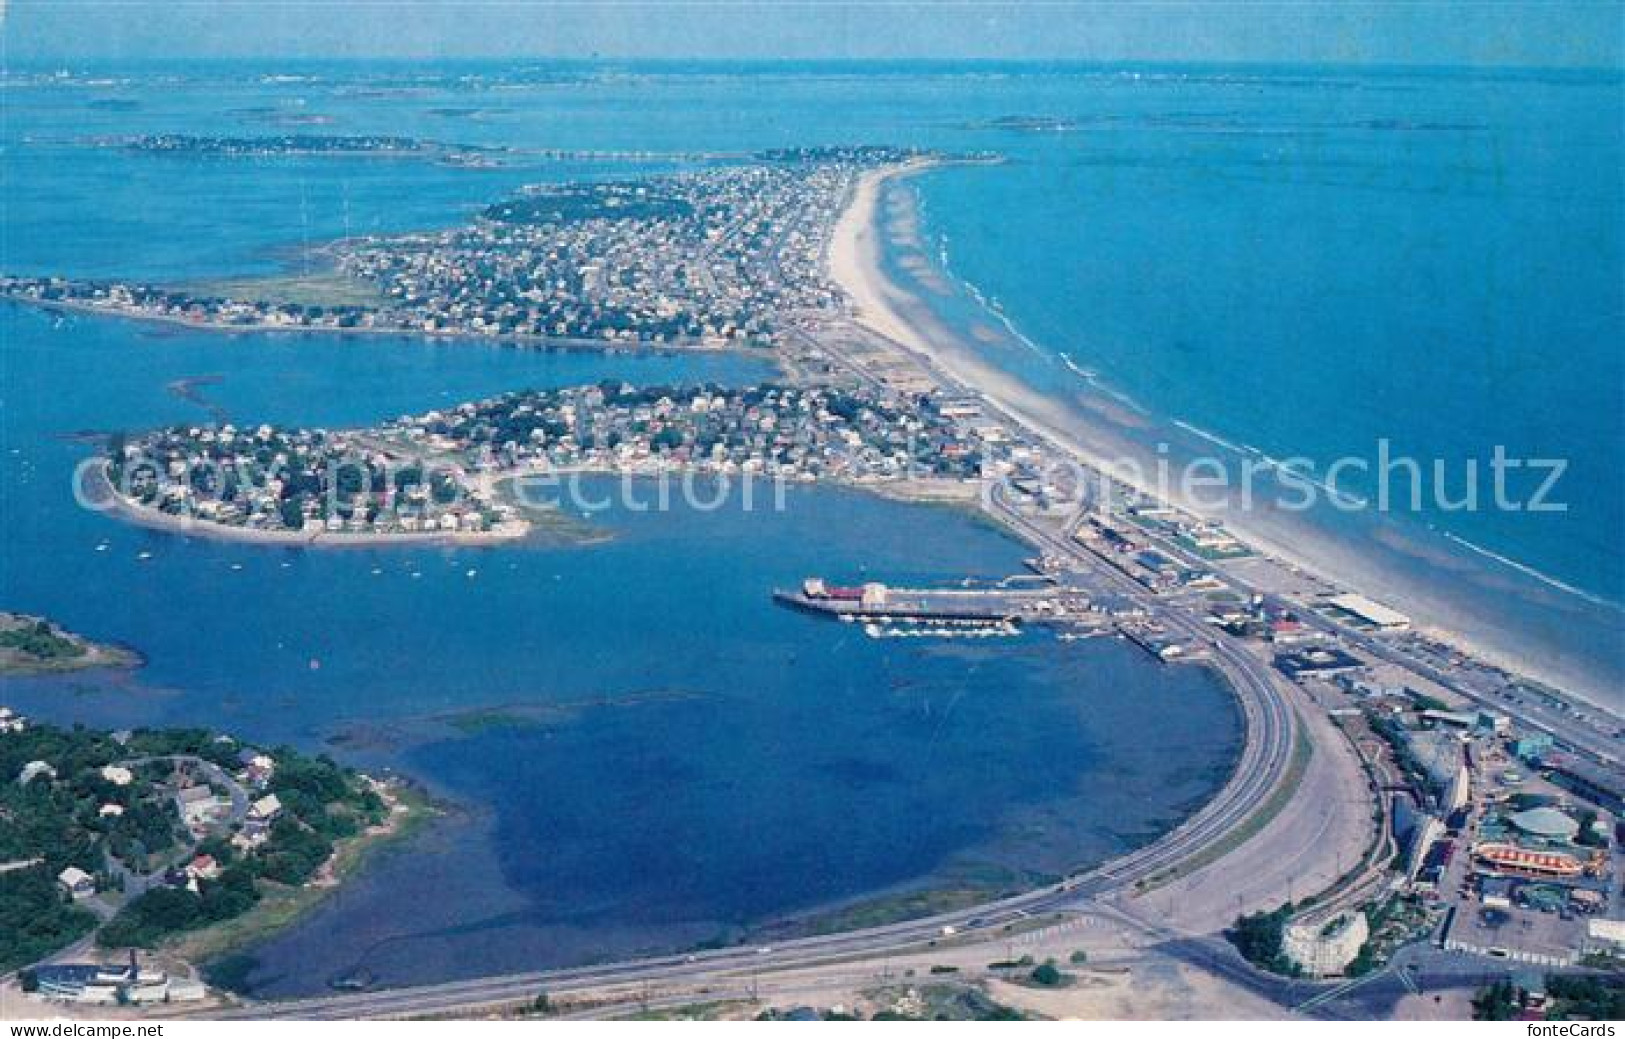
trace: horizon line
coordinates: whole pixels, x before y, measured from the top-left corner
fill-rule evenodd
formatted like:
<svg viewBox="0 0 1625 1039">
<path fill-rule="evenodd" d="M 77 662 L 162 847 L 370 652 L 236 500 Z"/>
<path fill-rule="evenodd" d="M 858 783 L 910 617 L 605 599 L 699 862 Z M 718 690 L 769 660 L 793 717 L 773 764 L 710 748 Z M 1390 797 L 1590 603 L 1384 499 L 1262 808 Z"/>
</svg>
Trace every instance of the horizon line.
<svg viewBox="0 0 1625 1039">
<path fill-rule="evenodd" d="M 278 57 L 261 55 L 52 57 L 8 55 L 0 45 L 0 74 L 15 68 L 43 68 L 71 71 L 88 68 L 151 65 L 348 65 L 475 64 L 521 66 L 534 63 L 598 67 L 633 66 L 697 67 L 702 66 L 834 66 L 859 67 L 954 66 L 999 66 L 1023 68 L 1168 68 L 1329 69 L 1366 71 L 1504 71 L 1625 76 L 1625 65 L 1555 65 L 1485 62 L 1412 62 L 1302 59 L 1112 58 L 948 56 L 915 56 L 891 58 L 830 56 L 810 57 L 738 57 L 506 55 L 301 55 Z"/>
</svg>

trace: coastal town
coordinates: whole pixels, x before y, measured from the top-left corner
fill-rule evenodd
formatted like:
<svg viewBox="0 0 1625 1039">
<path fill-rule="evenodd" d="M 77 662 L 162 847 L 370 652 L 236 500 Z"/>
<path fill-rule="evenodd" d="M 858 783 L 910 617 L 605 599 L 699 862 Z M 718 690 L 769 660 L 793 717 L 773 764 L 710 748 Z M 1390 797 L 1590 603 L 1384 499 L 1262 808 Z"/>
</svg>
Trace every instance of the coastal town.
<svg viewBox="0 0 1625 1039">
<path fill-rule="evenodd" d="M 336 154 L 351 155 L 389 155 L 430 151 L 443 147 L 435 142 L 391 135 L 334 135 L 294 134 L 260 137 L 211 137 L 183 134 L 161 134 L 99 140 L 92 143 L 143 153 L 235 157 L 254 156 Z"/>
<path fill-rule="evenodd" d="M 1486 965 L 1519 969 L 1517 1012 L 1544 1012 L 1545 975 L 1617 968 L 1625 949 L 1621 933 L 1625 781 L 1617 750 L 1625 731 L 1611 714 L 1467 652 L 1393 608 L 1252 543 L 1221 521 L 1115 481 L 1048 428 L 978 386 L 884 312 L 871 259 L 854 259 L 884 183 L 924 169 L 920 154 L 887 149 L 766 153 L 754 164 L 646 179 L 543 186 L 487 207 L 473 224 L 448 231 L 336 242 L 324 247 L 343 276 L 372 286 L 387 303 L 332 306 L 208 298 L 131 284 L 8 278 L 0 291 L 27 302 L 230 327 L 368 329 L 621 345 L 758 347 L 784 370 L 782 384 L 635 386 L 616 380 L 562 389 L 512 392 L 345 431 L 219 422 L 113 435 L 106 443 L 105 476 L 121 516 L 223 537 L 373 544 L 429 538 L 482 542 L 527 537 L 536 519 L 521 491 L 525 477 L 566 472 L 822 481 L 973 506 L 1030 544 L 1029 572 L 996 587 L 909 589 L 812 577 L 778 601 L 861 625 L 865 634 L 944 638 L 1045 627 L 1064 639 L 1121 636 L 1163 664 L 1209 666 L 1233 687 L 1247 740 L 1236 770 L 1216 796 L 1173 832 L 1108 864 L 1011 897 L 799 947 L 707 950 L 650 975 L 698 991 L 744 969 L 813 970 L 829 956 L 908 958 L 916 970 L 990 971 L 985 944 L 1011 942 L 1027 920 L 1110 919 L 1125 935 L 1122 961 L 1143 964 L 1170 934 L 1191 935 L 1217 976 L 1314 1012 L 1363 984 L 1405 986 L 1414 974 L 1451 978 L 1458 989 Z M 404 1016 L 528 1001 L 548 978 L 496 978 L 486 1004 L 442 992 L 375 994 L 366 1007 Z M 248 1009 L 266 1016 L 359 1005 L 332 1001 Z M 1299 979 L 1337 979 L 1297 1004 Z M 938 943 L 973 950 L 958 961 Z"/>
<path fill-rule="evenodd" d="M 858 173 L 919 156 L 909 150 L 867 147 L 770 151 L 744 164 L 726 164 L 658 177 L 532 186 L 517 197 L 491 204 L 470 225 L 438 232 L 340 240 L 320 252 L 339 282 L 370 287 L 381 303 L 301 302 L 219 297 L 140 283 L 9 276 L 0 278 L 0 297 L 199 325 L 247 328 L 386 331 L 620 345 L 712 347 L 771 345 L 798 310 L 831 308 L 838 298 L 822 267 L 830 229 Z M 235 154 L 267 143 L 163 138 L 141 144 L 162 151 L 178 148 Z M 411 152 L 413 142 L 368 138 L 354 144 L 326 145 L 383 153 Z M 285 147 L 304 147 L 298 138 L 286 138 Z"/>
<path fill-rule="evenodd" d="M 199 530 L 324 535 L 473 535 L 517 538 L 530 524 L 504 483 L 526 474 L 585 472 L 655 475 L 676 472 L 756 478 L 784 483 L 824 480 L 863 484 L 927 480 L 962 483 L 978 477 L 987 445 L 930 399 L 911 402 L 883 398 L 858 386 L 644 387 L 610 382 L 565 390 L 520 392 L 404 418 L 370 430 L 340 431 L 190 426 L 112 440 L 107 477 L 120 502 L 145 514 L 197 522 Z"/>
</svg>

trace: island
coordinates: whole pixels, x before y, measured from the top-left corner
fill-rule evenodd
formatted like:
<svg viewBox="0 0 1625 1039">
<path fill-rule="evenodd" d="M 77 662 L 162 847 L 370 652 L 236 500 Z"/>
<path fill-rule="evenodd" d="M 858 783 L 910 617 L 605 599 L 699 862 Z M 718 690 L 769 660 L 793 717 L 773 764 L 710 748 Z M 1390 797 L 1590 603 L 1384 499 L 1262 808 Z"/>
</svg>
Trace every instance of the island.
<svg viewBox="0 0 1625 1039">
<path fill-rule="evenodd" d="M 122 647 L 98 643 L 64 629 L 44 617 L 0 611 L 0 675 L 29 675 L 101 668 L 123 668 L 139 666 L 142 661 L 138 654 Z"/>
<path fill-rule="evenodd" d="M 818 480 L 925 491 L 957 485 L 961 499 L 971 497 L 987 451 L 996 449 L 936 398 L 900 399 L 850 380 L 808 385 L 636 387 L 615 381 L 558 390 L 522 391 L 396 420 L 374 428 L 343 431 L 214 425 L 177 427 L 109 440 L 104 474 L 111 508 L 137 522 L 241 539 L 327 544 L 435 540 L 487 543 L 522 537 L 531 531 L 526 480 L 566 474 L 693 475 L 784 485 Z"/>
<path fill-rule="evenodd" d="M 196 979 L 171 970 L 135 969 L 132 949 L 154 950 L 172 965 L 219 956 L 293 918 L 341 880 L 370 848 L 400 834 L 425 813 L 422 801 L 398 780 L 378 780 L 288 746 L 266 748 L 204 729 L 143 729 L 116 732 L 36 723 L 9 708 L 0 707 L 0 973 L 23 968 L 22 989 L 79 1002 L 146 1003 L 202 998 Z M 99 947 L 105 961 L 85 962 Z M 48 959 L 66 950 L 69 962 Z"/>
</svg>

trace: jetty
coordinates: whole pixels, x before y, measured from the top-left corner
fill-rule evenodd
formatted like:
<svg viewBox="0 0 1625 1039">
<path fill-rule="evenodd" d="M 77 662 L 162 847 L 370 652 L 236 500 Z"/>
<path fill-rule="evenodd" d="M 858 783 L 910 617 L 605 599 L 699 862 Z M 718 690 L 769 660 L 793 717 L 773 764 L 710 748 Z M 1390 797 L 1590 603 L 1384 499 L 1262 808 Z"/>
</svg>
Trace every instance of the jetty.
<svg viewBox="0 0 1625 1039">
<path fill-rule="evenodd" d="M 1110 623 L 1110 617 L 1083 591 L 1054 585 L 1004 584 L 987 587 L 902 588 L 874 581 L 850 586 L 830 584 L 818 576 L 805 579 L 797 590 L 774 590 L 774 600 L 787 607 L 842 620 L 884 624 L 939 625 L 944 631 L 959 626 L 1044 624 L 1063 627 L 1094 626 Z"/>
<path fill-rule="evenodd" d="M 1175 632 L 1112 595 L 1101 595 L 1051 579 L 1036 584 L 1030 575 L 988 584 L 929 588 L 895 587 L 876 581 L 841 586 L 813 576 L 802 581 L 798 589 L 773 591 L 774 600 L 785 607 L 844 622 L 861 624 L 865 634 L 873 638 L 935 637 L 940 638 L 972 638 L 1016 635 L 1029 626 L 1053 630 L 1062 641 L 1113 635 L 1126 639 L 1160 662 L 1196 661 L 1208 658 L 1205 648 L 1189 637 Z"/>
</svg>

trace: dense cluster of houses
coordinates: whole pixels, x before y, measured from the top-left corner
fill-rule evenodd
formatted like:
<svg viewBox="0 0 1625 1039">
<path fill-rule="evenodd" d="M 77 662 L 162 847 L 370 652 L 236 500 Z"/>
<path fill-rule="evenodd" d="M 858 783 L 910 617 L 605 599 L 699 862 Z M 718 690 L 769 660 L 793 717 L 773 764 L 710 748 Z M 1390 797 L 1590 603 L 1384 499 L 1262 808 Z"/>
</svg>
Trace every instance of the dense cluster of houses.
<svg viewBox="0 0 1625 1039">
<path fill-rule="evenodd" d="M 720 345 L 770 342 L 786 314 L 831 306 L 839 296 L 822 271 L 827 239 L 854 177 L 864 169 L 914 154 L 903 150 L 868 148 L 774 152 L 770 160 L 633 180 L 542 186 L 487 208 L 472 224 L 447 231 L 343 240 L 327 248 L 341 273 L 378 289 L 382 303 L 317 303 L 224 298 L 136 283 L 0 276 L 0 295 L 42 304 L 59 303 L 190 322 L 247 327 L 365 329 L 635 343 Z M 344 147 L 382 151 L 406 147 L 391 138 L 343 138 Z M 190 138 L 153 138 L 147 146 L 156 149 L 201 147 Z M 220 140 L 220 148 L 265 147 L 265 140 Z M 289 137 L 286 148 L 314 147 L 319 138 Z"/>
<path fill-rule="evenodd" d="M 918 475 L 970 478 L 979 473 L 980 445 L 959 425 L 936 410 L 929 401 L 890 401 L 866 390 L 792 386 L 647 388 L 610 383 L 569 389 L 519 392 L 396 421 L 379 434 L 433 451 L 456 452 L 471 471 L 543 467 L 625 471 L 679 467 L 724 474 L 751 473 L 790 479 L 834 478 L 860 481 Z"/>
<path fill-rule="evenodd" d="M 915 477 L 967 479 L 979 476 L 987 444 L 966 424 L 941 410 L 932 398 L 905 399 L 858 387 L 792 386 L 641 388 L 611 382 L 575 388 L 519 392 L 396 420 L 377 429 L 339 433 L 275 428 L 175 427 L 113 445 L 108 475 L 127 499 L 170 515 L 246 529 L 311 533 L 523 533 L 528 524 L 514 504 L 502 500 L 496 485 L 506 476 L 539 471 L 657 472 L 673 470 L 794 480 L 832 479 L 859 482 Z"/>
<path fill-rule="evenodd" d="M 379 286 L 394 307 L 424 331 L 455 331 L 616 341 L 725 343 L 769 340 L 779 316 L 788 310 L 827 307 L 836 297 L 820 271 L 826 239 L 857 166 L 828 162 L 804 166 L 764 165 L 719 168 L 641 180 L 540 187 L 516 199 L 490 206 L 472 225 L 443 232 L 340 243 L 335 251 L 342 271 Z"/>
<path fill-rule="evenodd" d="M 252 530 L 331 534 L 354 533 L 523 533 L 527 526 L 514 509 L 450 471 L 425 474 L 421 468 L 402 468 L 388 455 L 368 445 L 366 436 L 314 430 L 286 430 L 265 425 L 245 431 L 228 424 L 218 427 L 175 427 L 111 445 L 108 475 L 113 488 L 126 499 L 168 515 Z"/>
</svg>

